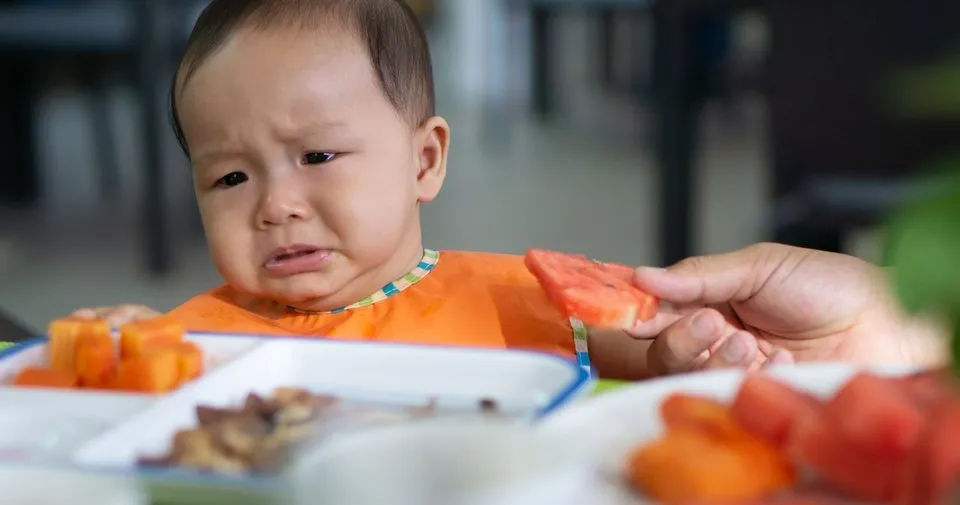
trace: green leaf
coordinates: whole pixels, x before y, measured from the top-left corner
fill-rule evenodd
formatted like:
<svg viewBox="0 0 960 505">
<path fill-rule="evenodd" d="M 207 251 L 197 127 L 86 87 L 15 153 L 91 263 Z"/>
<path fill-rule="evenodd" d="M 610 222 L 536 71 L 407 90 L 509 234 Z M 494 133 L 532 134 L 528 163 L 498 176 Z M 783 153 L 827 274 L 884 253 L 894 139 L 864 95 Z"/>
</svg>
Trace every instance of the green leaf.
<svg viewBox="0 0 960 505">
<path fill-rule="evenodd" d="M 887 94 L 895 111 L 902 116 L 922 118 L 952 118 L 960 116 L 960 57 L 955 56 L 936 66 L 910 69 L 897 74 L 888 82 Z"/>
<path fill-rule="evenodd" d="M 911 312 L 936 312 L 949 317 L 960 316 L 960 176 L 955 172 L 934 180 L 936 189 L 933 195 L 907 205 L 889 222 L 884 262 L 894 267 L 892 272 L 894 288 L 905 308 Z"/>
</svg>

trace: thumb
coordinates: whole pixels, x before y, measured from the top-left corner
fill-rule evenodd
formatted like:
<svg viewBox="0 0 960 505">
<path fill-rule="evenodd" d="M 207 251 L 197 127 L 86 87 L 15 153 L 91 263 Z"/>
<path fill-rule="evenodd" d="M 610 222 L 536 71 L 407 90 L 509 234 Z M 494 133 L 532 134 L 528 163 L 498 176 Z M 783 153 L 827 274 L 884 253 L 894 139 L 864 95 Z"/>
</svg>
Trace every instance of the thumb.
<svg viewBox="0 0 960 505">
<path fill-rule="evenodd" d="M 676 304 L 700 303 L 709 304 L 748 300 L 763 287 L 765 281 L 791 252 L 793 248 L 777 244 L 758 244 L 734 252 L 688 258 L 666 269 L 641 267 L 636 270 L 634 282 L 637 287 L 663 300 Z"/>
</svg>

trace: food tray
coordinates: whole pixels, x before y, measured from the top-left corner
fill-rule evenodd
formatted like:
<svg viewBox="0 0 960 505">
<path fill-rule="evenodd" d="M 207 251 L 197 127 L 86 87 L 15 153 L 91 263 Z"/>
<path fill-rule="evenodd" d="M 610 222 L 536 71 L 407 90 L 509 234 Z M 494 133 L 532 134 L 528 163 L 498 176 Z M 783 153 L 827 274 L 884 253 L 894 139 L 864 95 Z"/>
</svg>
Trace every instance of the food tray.
<svg viewBox="0 0 960 505">
<path fill-rule="evenodd" d="M 276 387 L 298 387 L 319 394 L 328 394 L 361 403 L 385 405 L 422 405 L 435 398 L 439 409 L 461 410 L 484 399 L 493 399 L 500 409 L 524 420 L 531 420 L 547 413 L 589 389 L 589 376 L 574 362 L 544 354 L 473 349 L 277 338 L 262 342 L 257 349 L 206 373 L 203 377 L 170 394 L 81 447 L 73 460 L 85 470 L 127 474 L 148 485 L 153 503 L 177 502 L 202 503 L 222 502 L 241 503 L 275 502 L 283 499 L 276 493 L 287 488 L 283 477 L 229 477 L 179 470 L 144 469 L 136 466 L 137 457 L 165 453 L 178 429 L 196 426 L 196 406 L 231 407 L 240 406 L 250 392 L 267 395 Z"/>
<path fill-rule="evenodd" d="M 12 387 L 8 384 L 23 367 L 44 365 L 47 361 L 47 339 L 38 337 L 0 351 L 0 428 L 0 462 L 28 462 L 35 464 L 69 461 L 79 446 L 141 410 L 152 405 L 160 396 L 95 390 L 74 390 Z M 189 335 L 188 339 L 194 341 L 204 350 L 207 361 L 206 366 L 210 371 L 260 345 L 261 339 L 243 336 Z"/>
<path fill-rule="evenodd" d="M 263 339 L 251 336 L 235 335 L 226 335 L 199 333 L 188 333 L 184 339 L 194 342 L 203 349 L 205 360 L 205 370 L 212 370 L 223 364 L 244 354 L 261 344 Z M 8 385 L 21 369 L 31 366 L 44 366 L 48 361 L 48 346 L 46 337 L 41 337 L 25 341 L 0 351 L 0 385 Z"/>
</svg>

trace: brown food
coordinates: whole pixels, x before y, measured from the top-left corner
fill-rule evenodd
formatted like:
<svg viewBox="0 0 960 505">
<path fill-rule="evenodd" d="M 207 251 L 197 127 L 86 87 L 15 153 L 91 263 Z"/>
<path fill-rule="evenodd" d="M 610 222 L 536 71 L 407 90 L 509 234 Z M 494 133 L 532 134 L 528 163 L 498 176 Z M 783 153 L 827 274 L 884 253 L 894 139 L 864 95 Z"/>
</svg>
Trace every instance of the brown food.
<svg viewBox="0 0 960 505">
<path fill-rule="evenodd" d="M 481 399 L 479 405 L 481 412 L 490 413 L 496 413 L 499 411 L 499 407 L 495 400 L 489 398 Z"/>
<path fill-rule="evenodd" d="M 316 433 L 317 421 L 337 407 L 340 399 L 329 395 L 317 395 L 302 389 L 281 387 L 277 389 L 268 397 L 250 393 L 240 408 L 224 408 L 200 405 L 196 409 L 197 427 L 180 431 L 175 436 L 169 453 L 158 457 L 146 457 L 139 460 L 140 465 L 151 467 L 179 467 L 232 475 L 243 475 L 253 473 L 275 473 L 283 468 L 297 448 L 311 439 Z M 410 419 L 427 418 L 437 415 L 437 400 L 432 400 L 426 405 L 409 408 L 407 414 Z M 498 407 L 493 400 L 485 399 L 479 402 L 480 413 L 497 413 Z"/>
</svg>

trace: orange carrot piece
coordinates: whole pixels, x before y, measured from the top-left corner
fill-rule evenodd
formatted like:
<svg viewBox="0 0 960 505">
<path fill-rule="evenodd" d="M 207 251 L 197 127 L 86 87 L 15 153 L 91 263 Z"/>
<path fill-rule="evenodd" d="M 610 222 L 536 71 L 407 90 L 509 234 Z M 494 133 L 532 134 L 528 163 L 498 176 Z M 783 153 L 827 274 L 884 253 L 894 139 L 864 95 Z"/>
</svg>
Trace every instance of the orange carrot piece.
<svg viewBox="0 0 960 505">
<path fill-rule="evenodd" d="M 766 459 L 757 459 L 754 448 L 747 448 L 734 443 L 724 443 L 717 440 L 712 434 L 692 428 L 680 428 L 668 432 L 666 436 L 640 448 L 631 455 L 627 467 L 627 480 L 634 489 L 666 505 L 686 505 L 696 503 L 728 503 L 758 500 L 791 486 L 793 482 L 793 475 Z"/>
<path fill-rule="evenodd" d="M 140 357 L 148 348 L 178 343 L 182 341 L 185 334 L 185 329 L 178 321 L 168 316 L 161 316 L 150 319 L 128 323 L 120 328 L 121 337 L 120 346 L 122 359 Z"/>
<path fill-rule="evenodd" d="M 69 317 L 52 321 L 48 328 L 49 348 L 49 364 L 51 368 L 67 372 L 75 372 L 76 362 L 76 350 L 79 341 L 89 339 L 111 339 L 110 325 L 104 320 L 94 320 Z"/>
<path fill-rule="evenodd" d="M 15 378 L 13 382 L 14 386 L 29 387 L 62 388 L 75 388 L 79 386 L 79 378 L 76 374 L 69 372 L 47 368 L 33 367 L 28 367 L 20 371 Z"/>
<path fill-rule="evenodd" d="M 99 340 L 87 340 L 80 343 L 77 350 L 76 367 L 81 386 L 87 388 L 107 388 L 109 382 L 115 372 L 117 364 L 117 353 L 112 341 L 106 342 Z"/>
<path fill-rule="evenodd" d="M 722 439 L 740 439 L 745 436 L 749 436 L 736 420 L 731 407 L 715 399 L 684 393 L 674 393 L 666 398 L 661 405 L 661 416 L 667 429 L 691 428 L 708 432 Z"/>
<path fill-rule="evenodd" d="M 157 350 L 168 349 L 176 353 L 178 361 L 179 383 L 185 383 L 198 377 L 202 374 L 204 366 L 204 355 L 202 350 L 196 343 L 188 341 L 184 341 L 173 344 L 170 344 L 156 347 Z"/>
<path fill-rule="evenodd" d="M 150 393 L 163 393 L 174 389 L 178 386 L 179 378 L 179 366 L 177 353 L 169 349 L 153 349 L 134 358 L 121 359 L 117 370 L 116 387 L 120 390 Z"/>
<path fill-rule="evenodd" d="M 77 351 L 81 347 L 87 345 L 108 346 L 115 347 L 115 342 L 113 337 L 109 330 L 109 326 L 107 326 L 105 331 L 101 331 L 85 332 L 79 335 L 76 341 Z"/>
</svg>

